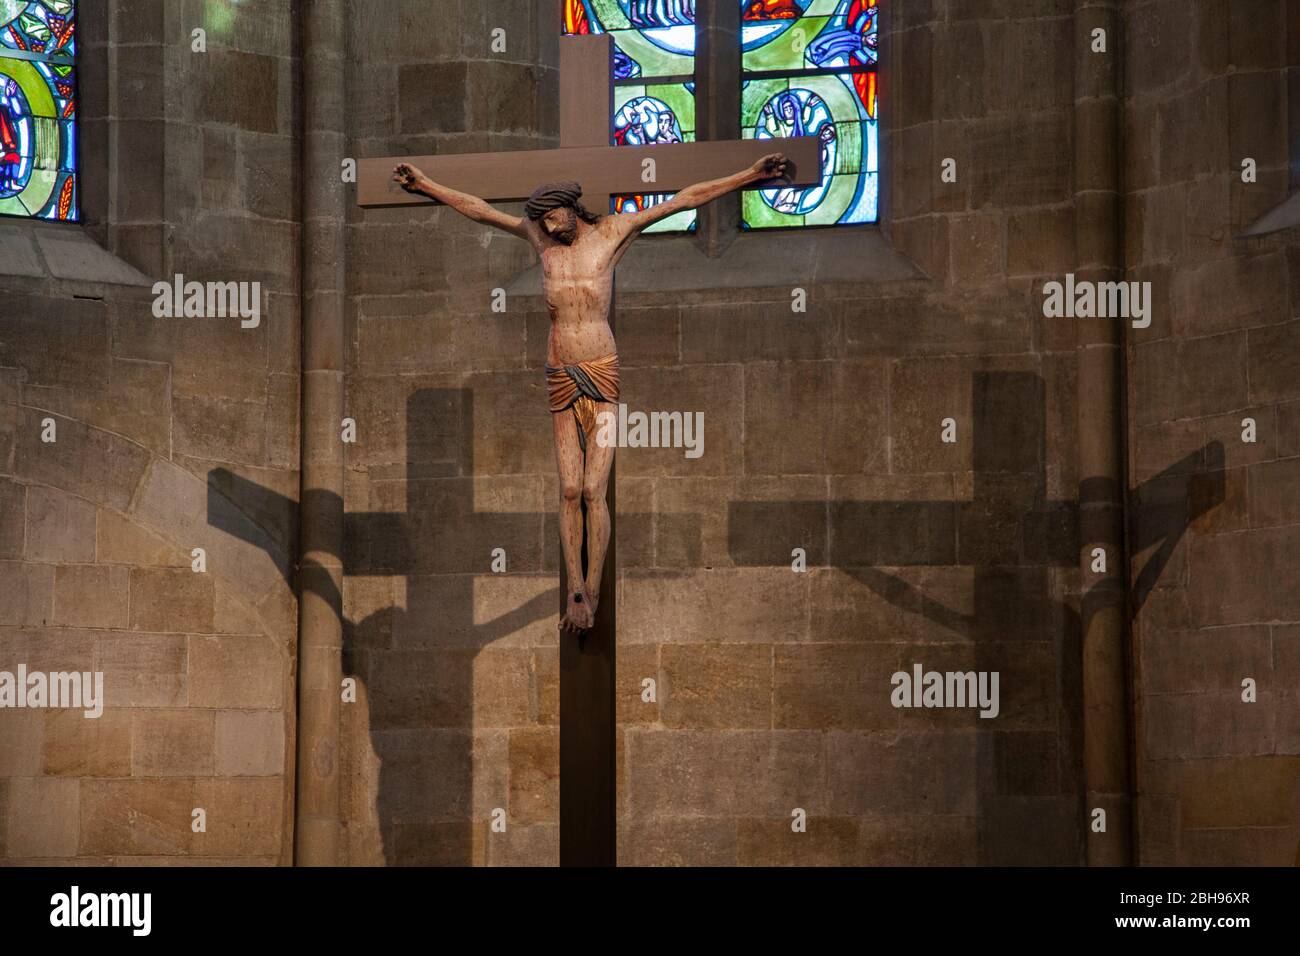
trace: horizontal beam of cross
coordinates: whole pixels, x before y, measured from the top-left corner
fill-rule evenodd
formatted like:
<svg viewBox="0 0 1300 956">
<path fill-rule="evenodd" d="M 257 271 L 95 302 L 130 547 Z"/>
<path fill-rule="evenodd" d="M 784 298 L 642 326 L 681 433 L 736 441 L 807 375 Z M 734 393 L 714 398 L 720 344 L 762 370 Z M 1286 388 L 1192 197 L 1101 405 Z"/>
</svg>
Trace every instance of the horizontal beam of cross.
<svg viewBox="0 0 1300 956">
<path fill-rule="evenodd" d="M 792 186 L 810 186 L 820 182 L 820 144 L 816 137 L 662 144 L 637 147 L 585 147 L 501 152 L 365 159 L 358 162 L 358 200 L 362 207 L 428 205 L 434 200 L 407 192 L 392 180 L 393 167 L 400 162 L 410 162 L 440 184 L 492 201 L 525 200 L 539 184 L 559 180 L 577 180 L 588 197 L 657 192 L 674 192 L 694 183 L 732 175 L 769 153 L 780 152 L 793 162 Z M 652 183 L 642 179 L 643 160 L 653 159 L 655 175 Z M 600 203 L 587 200 L 595 212 L 605 212 Z"/>
</svg>

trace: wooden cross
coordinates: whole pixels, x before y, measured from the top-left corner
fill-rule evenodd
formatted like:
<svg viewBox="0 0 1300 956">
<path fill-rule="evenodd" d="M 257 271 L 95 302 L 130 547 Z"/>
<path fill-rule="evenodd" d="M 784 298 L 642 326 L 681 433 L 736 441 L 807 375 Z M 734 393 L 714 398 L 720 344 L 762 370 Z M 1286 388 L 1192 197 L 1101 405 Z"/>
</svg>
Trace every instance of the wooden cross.
<svg viewBox="0 0 1300 956">
<path fill-rule="evenodd" d="M 409 206 L 435 202 L 407 192 L 391 180 L 394 166 L 408 161 L 435 181 L 489 201 L 525 200 L 539 184 L 557 180 L 577 180 L 592 211 L 605 212 L 611 195 L 675 192 L 693 183 L 729 176 L 769 153 L 782 152 L 791 161 L 791 185 L 810 186 L 820 182 L 820 144 L 817 137 L 702 142 L 611 147 L 614 92 L 610 35 L 564 36 L 560 44 L 560 149 L 365 159 L 358 162 L 358 203 L 364 207 Z M 578 640 L 562 636 L 560 696 L 560 865 L 612 866 L 616 863 L 615 554 L 616 529 L 615 476 L 612 469 L 606 493 L 611 525 L 595 625 Z M 561 558 L 561 614 L 568 586 Z M 586 533 L 580 549 L 586 574 Z M 615 327 L 612 302 L 609 325 Z"/>
</svg>

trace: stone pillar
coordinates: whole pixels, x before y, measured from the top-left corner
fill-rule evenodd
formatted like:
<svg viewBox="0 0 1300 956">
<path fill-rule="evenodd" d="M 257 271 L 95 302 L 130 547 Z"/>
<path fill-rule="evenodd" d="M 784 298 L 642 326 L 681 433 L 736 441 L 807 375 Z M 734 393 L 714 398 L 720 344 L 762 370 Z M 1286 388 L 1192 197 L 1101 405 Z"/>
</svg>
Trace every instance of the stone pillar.
<svg viewBox="0 0 1300 956">
<path fill-rule="evenodd" d="M 1124 527 L 1123 399 L 1123 319 L 1076 319 L 1078 368 L 1077 397 L 1082 653 L 1086 855 L 1088 865 L 1129 865 L 1132 860 L 1131 833 L 1130 702 L 1128 680 L 1126 592 L 1127 574 Z M 1119 179 L 1120 151 L 1120 21 L 1114 0 L 1075 0 L 1075 188 L 1076 280 L 1107 281 L 1123 279 Z M 1105 30 L 1105 52 L 1094 52 L 1094 30 Z M 1094 811 L 1105 810 L 1105 832 L 1094 832 Z M 1099 547 L 1105 553 L 1105 572 L 1092 571 Z"/>
<path fill-rule="evenodd" d="M 340 425 L 343 415 L 344 295 L 345 219 L 348 190 L 341 180 L 341 161 L 344 156 L 344 74 L 345 0 L 306 0 L 302 5 L 302 184 L 302 419 L 299 594 L 301 602 L 297 676 L 298 682 L 295 859 L 297 865 L 337 865 L 339 858 L 340 819 L 338 769 L 342 632 L 342 574 L 344 459 Z"/>
<path fill-rule="evenodd" d="M 735 140 L 740 138 L 740 62 L 736 51 L 739 47 L 740 9 L 738 3 L 697 3 L 696 99 L 696 136 L 698 141 Z M 740 219 L 740 193 L 733 193 L 720 198 L 698 210 L 696 238 L 700 248 L 711 258 L 719 257 L 737 236 Z"/>
</svg>

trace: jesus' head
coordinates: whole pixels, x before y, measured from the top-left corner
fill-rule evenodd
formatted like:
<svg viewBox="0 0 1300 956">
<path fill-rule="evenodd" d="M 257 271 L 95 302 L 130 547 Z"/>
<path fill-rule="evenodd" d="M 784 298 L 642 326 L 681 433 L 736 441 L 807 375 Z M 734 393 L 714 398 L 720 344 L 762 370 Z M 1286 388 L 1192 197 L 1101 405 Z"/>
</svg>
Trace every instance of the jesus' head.
<svg viewBox="0 0 1300 956">
<path fill-rule="evenodd" d="M 553 239 L 564 244 L 572 244 L 577 237 L 577 219 L 590 224 L 601 218 L 587 210 L 578 200 L 583 191 L 578 183 L 570 181 L 543 184 L 534 191 L 525 205 L 525 212 L 530 220 L 538 221 L 544 232 Z"/>
</svg>

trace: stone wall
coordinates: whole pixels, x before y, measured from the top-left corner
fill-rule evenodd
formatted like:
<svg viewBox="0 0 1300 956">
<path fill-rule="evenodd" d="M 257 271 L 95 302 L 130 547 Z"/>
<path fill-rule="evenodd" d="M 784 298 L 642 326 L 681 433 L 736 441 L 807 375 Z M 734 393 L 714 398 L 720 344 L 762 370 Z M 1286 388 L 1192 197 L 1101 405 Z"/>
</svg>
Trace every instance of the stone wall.
<svg viewBox="0 0 1300 956">
<path fill-rule="evenodd" d="M 0 286 L 0 669 L 103 671 L 106 701 L 102 717 L 87 720 L 79 710 L 0 710 L 0 861 L 283 863 L 290 859 L 285 833 L 292 814 L 292 677 L 296 608 L 288 576 L 296 535 L 298 383 L 295 36 L 289 5 L 275 0 L 241 4 L 131 0 L 112 4 L 83 3 L 80 26 L 85 227 L 0 225 L 5 245 Z M 150 284 L 180 272 L 190 281 L 260 281 L 263 301 L 259 327 L 243 328 L 238 317 L 155 319 Z M 207 53 L 191 51 L 191 30 L 207 30 Z M 192 548 L 206 549 L 207 572 L 191 571 Z M 206 833 L 191 830 L 195 808 L 206 811 Z M 54 422 L 56 442 L 42 442 L 46 419 Z M 27 260 L 8 253 L 24 247 L 41 251 Z M 91 247 L 91 236 L 118 259 Z"/>
<path fill-rule="evenodd" d="M 1130 521 L 1134 576 L 1139 814 L 1140 862 L 1159 865 L 1289 865 L 1300 861 L 1300 698 L 1300 590 L 1300 329 L 1300 249 L 1293 230 L 1255 240 L 1233 237 L 1300 185 L 1288 164 L 1299 160 L 1300 3 L 1263 0 L 1246 4 L 1141 2 L 1126 7 L 1125 256 L 1130 279 L 1150 282 L 1156 301 L 1151 327 L 1131 330 L 1128 351 L 1130 484 L 1137 489 Z M 1255 160 L 1258 181 L 1243 183 L 1242 160 Z M 1257 682 L 1257 702 L 1242 702 L 1245 678 Z M 1143 582 L 1142 568 L 1167 561 L 1163 574 Z M 1246 418 L 1254 420 L 1255 442 L 1242 441 Z"/>
</svg>

